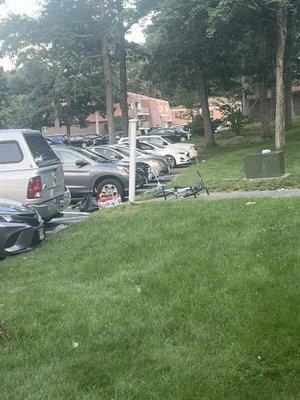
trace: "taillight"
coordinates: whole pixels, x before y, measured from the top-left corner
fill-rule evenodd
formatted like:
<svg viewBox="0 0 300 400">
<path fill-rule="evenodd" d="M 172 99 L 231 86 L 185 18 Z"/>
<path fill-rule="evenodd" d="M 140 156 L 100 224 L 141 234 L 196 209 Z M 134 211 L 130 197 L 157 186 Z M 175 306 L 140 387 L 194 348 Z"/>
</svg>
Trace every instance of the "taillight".
<svg viewBox="0 0 300 400">
<path fill-rule="evenodd" d="M 27 196 L 28 199 L 41 198 L 42 196 L 42 184 L 40 176 L 36 176 L 38 177 L 33 177 L 29 179 L 28 183 Z"/>
</svg>

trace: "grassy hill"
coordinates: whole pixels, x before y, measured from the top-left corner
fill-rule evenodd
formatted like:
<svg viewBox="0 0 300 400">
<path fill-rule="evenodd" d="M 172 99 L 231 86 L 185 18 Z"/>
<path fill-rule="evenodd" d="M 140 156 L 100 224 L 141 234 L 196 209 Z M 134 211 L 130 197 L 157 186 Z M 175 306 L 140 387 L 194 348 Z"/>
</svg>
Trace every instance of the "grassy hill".
<svg viewBox="0 0 300 400">
<path fill-rule="evenodd" d="M 230 132 L 226 131 L 218 137 L 216 139 L 218 147 L 211 150 L 204 147 L 204 139 L 200 137 L 195 137 L 190 140 L 198 146 L 200 164 L 199 168 L 206 184 L 212 192 L 221 191 L 233 191 L 240 190 L 244 191 L 257 190 L 263 190 L 283 188 L 300 188 L 300 118 L 295 118 L 293 128 L 288 131 L 286 135 L 286 146 L 284 150 L 285 166 L 286 177 L 281 178 L 245 180 L 244 161 L 245 155 L 261 153 L 262 149 L 269 149 L 275 152 L 274 143 L 274 138 L 263 140 L 259 135 L 259 126 L 254 124 L 246 126 L 243 130 L 242 136 L 237 137 L 231 136 Z M 197 176 L 195 170 L 196 167 L 192 167 L 181 175 L 175 183 L 179 185 L 187 185 L 194 184 L 197 180 Z"/>
</svg>

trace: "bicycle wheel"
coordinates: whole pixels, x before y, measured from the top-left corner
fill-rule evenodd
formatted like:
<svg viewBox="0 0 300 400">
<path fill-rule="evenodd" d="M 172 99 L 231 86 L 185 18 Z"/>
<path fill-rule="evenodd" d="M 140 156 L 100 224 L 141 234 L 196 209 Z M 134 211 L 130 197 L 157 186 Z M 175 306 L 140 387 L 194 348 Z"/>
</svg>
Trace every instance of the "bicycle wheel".
<svg viewBox="0 0 300 400">
<path fill-rule="evenodd" d="M 174 194 L 174 191 L 168 190 L 160 190 L 156 192 L 154 192 L 154 197 L 160 198 L 163 197 L 165 198 L 170 196 L 170 195 Z"/>
<path fill-rule="evenodd" d="M 197 194 L 201 191 L 207 188 L 204 187 L 202 186 L 200 187 L 194 187 L 190 189 L 189 189 L 184 193 L 183 197 L 189 197 L 193 196 L 196 197 L 196 193 Z"/>
</svg>

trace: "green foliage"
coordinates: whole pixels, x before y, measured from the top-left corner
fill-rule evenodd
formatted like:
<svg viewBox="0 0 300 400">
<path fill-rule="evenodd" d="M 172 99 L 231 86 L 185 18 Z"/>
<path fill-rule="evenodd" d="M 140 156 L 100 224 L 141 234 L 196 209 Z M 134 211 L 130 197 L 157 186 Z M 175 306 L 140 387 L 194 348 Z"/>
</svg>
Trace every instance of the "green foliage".
<svg viewBox="0 0 300 400">
<path fill-rule="evenodd" d="M 193 116 L 192 121 L 188 126 L 193 136 L 203 136 L 204 134 L 204 128 L 203 119 L 201 115 L 195 115 L 197 116 Z"/>
<path fill-rule="evenodd" d="M 9 88 L 7 79 L 2 67 L 0 67 L 0 91 L 1 95 L 0 100 L 0 129 L 6 128 L 7 126 L 7 110 L 9 95 Z"/>
<path fill-rule="evenodd" d="M 44 4 L 41 15 L 36 19 L 25 17 L 13 16 L 3 22 L 0 31 L 0 36 L 3 40 L 2 53 L 8 55 L 16 57 L 18 67 L 17 78 L 26 83 L 21 90 L 21 85 L 14 85 L 15 90 L 14 95 L 22 94 L 28 103 L 27 107 L 33 107 L 33 112 L 26 115 L 32 118 L 26 126 L 38 125 L 41 129 L 43 125 L 52 126 L 57 118 L 61 125 L 78 125 L 82 127 L 86 125 L 87 116 L 96 110 L 105 113 L 105 99 L 104 82 L 99 55 L 100 48 L 96 53 L 98 36 L 89 22 L 93 19 L 86 1 L 62 1 L 51 0 Z M 86 21 L 82 25 L 82 20 Z"/>
<path fill-rule="evenodd" d="M 222 112 L 224 116 L 224 120 L 229 122 L 230 123 L 230 127 L 233 133 L 237 135 L 239 135 L 240 134 L 246 120 L 246 118 L 244 117 L 239 104 L 235 102 L 230 102 L 232 103 L 228 103 L 221 105 L 219 107 Z"/>
</svg>

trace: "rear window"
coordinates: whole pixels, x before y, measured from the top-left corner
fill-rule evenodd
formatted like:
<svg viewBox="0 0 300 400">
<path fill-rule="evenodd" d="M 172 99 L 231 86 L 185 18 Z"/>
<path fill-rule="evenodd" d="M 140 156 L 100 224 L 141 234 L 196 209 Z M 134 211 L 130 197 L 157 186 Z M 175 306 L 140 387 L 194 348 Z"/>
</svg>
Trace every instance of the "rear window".
<svg viewBox="0 0 300 400">
<path fill-rule="evenodd" d="M 0 164 L 14 163 L 18 163 L 22 161 L 23 159 L 23 155 L 20 148 L 18 143 L 15 141 L 3 141 L 5 142 L 0 142 Z"/>
<path fill-rule="evenodd" d="M 55 153 L 42 135 L 38 134 L 29 134 L 25 133 L 24 137 L 31 152 L 37 165 L 40 166 L 44 166 L 53 164 L 57 164 L 59 160 Z"/>
</svg>

